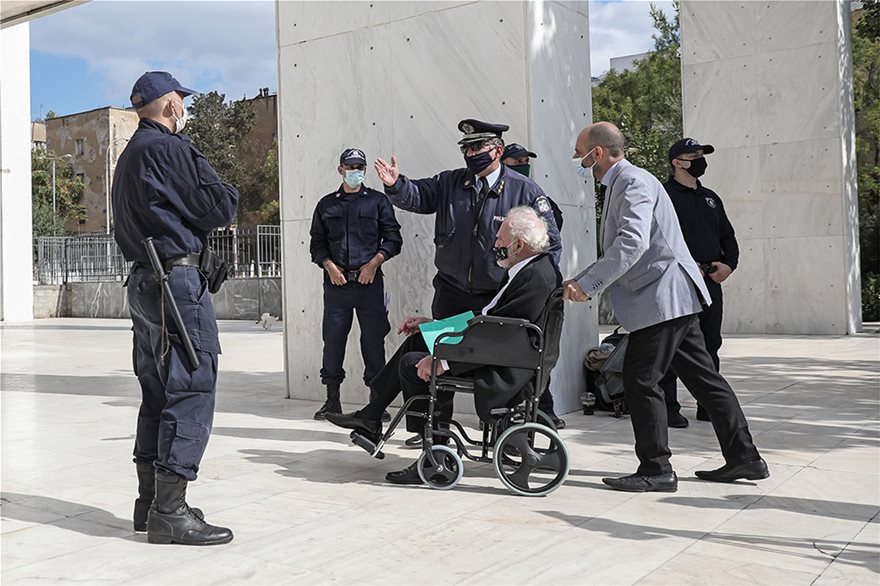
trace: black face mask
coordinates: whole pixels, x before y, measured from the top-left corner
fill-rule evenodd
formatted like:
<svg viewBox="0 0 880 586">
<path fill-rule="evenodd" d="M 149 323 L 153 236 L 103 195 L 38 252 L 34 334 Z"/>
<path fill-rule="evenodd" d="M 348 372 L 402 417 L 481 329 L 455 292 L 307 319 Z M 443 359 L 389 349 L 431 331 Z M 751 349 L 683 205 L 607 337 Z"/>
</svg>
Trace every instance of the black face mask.
<svg viewBox="0 0 880 586">
<path fill-rule="evenodd" d="M 530 168 L 530 164 L 526 163 L 526 164 L 513 165 L 509 165 L 508 168 L 521 174 L 529 178 Z"/>
<path fill-rule="evenodd" d="M 694 178 L 698 178 L 702 176 L 706 171 L 707 167 L 707 162 L 704 156 L 690 161 L 690 167 L 684 170 Z"/>
<path fill-rule="evenodd" d="M 476 175 L 482 172 L 494 162 L 492 155 L 494 151 L 489 151 L 471 156 L 464 156 L 465 163 L 468 169 Z"/>
<path fill-rule="evenodd" d="M 492 251 L 494 255 L 496 264 L 500 261 L 506 260 L 509 256 L 508 247 L 493 247 Z"/>
</svg>

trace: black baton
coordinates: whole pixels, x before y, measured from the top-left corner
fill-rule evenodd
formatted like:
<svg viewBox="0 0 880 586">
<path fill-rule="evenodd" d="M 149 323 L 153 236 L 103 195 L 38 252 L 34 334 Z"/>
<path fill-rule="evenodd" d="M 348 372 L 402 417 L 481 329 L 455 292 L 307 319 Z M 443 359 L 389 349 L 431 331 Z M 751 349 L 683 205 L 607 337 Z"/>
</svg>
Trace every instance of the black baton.
<svg viewBox="0 0 880 586">
<path fill-rule="evenodd" d="M 150 262 L 154 270 L 157 282 L 161 283 L 164 293 L 163 297 L 167 300 L 172 316 L 188 358 L 194 371 L 199 368 L 200 363 L 193 345 L 185 327 L 174 298 L 168 281 L 169 277 L 165 272 L 158 256 L 152 237 L 148 237 L 142 240 Z"/>
</svg>

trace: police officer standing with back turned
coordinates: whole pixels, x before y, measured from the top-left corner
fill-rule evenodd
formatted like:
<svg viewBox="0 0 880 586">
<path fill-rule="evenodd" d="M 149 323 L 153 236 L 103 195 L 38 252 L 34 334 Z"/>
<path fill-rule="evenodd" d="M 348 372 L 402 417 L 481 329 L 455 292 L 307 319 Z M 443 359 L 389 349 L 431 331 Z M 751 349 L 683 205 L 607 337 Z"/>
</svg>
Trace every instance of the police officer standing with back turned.
<svg viewBox="0 0 880 586">
<path fill-rule="evenodd" d="M 714 152 L 713 145 L 702 145 L 694 138 L 684 138 L 671 146 L 668 155 L 673 174 L 664 186 L 673 203 L 687 247 L 702 271 L 712 303 L 699 314 L 699 321 L 707 349 L 717 370 L 719 366 L 718 352 L 722 344 L 721 332 L 723 308 L 722 284 L 738 266 L 739 250 L 734 230 L 726 214 L 721 200 L 717 194 L 703 186 L 699 179 L 708 168 L 705 156 Z M 688 421 L 680 412 L 680 405 L 677 400 L 677 377 L 671 368 L 659 383 L 665 395 L 669 427 L 688 427 Z M 698 403 L 696 415 L 698 420 L 709 421 L 709 416 L 703 406 Z"/>
<path fill-rule="evenodd" d="M 536 153 L 530 151 L 525 147 L 517 143 L 511 143 L 505 146 L 502 157 L 502 161 L 510 170 L 515 171 L 529 177 L 531 168 L 530 159 L 537 158 Z M 552 394 L 550 390 L 550 381 L 549 376 L 547 387 L 540 397 L 538 408 L 548 415 L 557 429 L 564 429 L 566 425 L 565 421 L 556 415 Z M 551 198 L 547 197 L 558 229 L 561 233 L 563 221 L 562 211 Z"/>
<path fill-rule="evenodd" d="M 206 246 L 209 231 L 229 224 L 235 216 L 239 198 L 238 190 L 223 182 L 189 138 L 181 134 L 187 119 L 184 99 L 195 91 L 185 88 L 167 72 L 156 71 L 143 74 L 132 88 L 131 101 L 140 118 L 139 125 L 117 163 L 111 197 L 115 214 L 115 238 L 126 260 L 134 263 L 126 285 L 134 336 L 133 366 L 142 391 L 134 451 L 140 497 L 136 500 L 134 515 L 135 531 L 147 531 L 149 542 L 206 545 L 226 544 L 234 538 L 231 529 L 207 524 L 200 510 L 190 508 L 185 500 L 187 483 L 195 480 L 211 432 L 215 401 L 219 338 L 207 277 L 200 268 L 200 253 Z M 164 272 L 169 275 L 172 299 L 165 298 L 142 241 L 152 236 Z M 181 341 L 186 334 L 195 348 L 198 367 L 190 363 Z M 181 314 L 185 332 L 178 331 L 169 311 L 173 301 Z"/>
<path fill-rule="evenodd" d="M 385 364 L 384 339 L 390 330 L 384 294 L 384 280 L 380 265 L 401 252 L 402 238 L 392 205 L 383 194 L 364 185 L 366 162 L 364 151 L 350 147 L 341 154 L 337 172 L 344 180 L 336 191 L 325 196 L 318 202 L 312 219 L 310 249 L 312 261 L 324 269 L 323 358 L 320 375 L 327 392 L 326 401 L 314 415 L 315 420 L 323 420 L 326 413 L 341 413 L 340 386 L 345 376 L 343 366 L 346 344 L 352 323 L 352 312 L 356 311 L 360 330 L 360 343 L 364 366 L 364 382 L 368 385 Z"/>
<path fill-rule="evenodd" d="M 436 275 L 433 280 L 434 293 L 432 305 L 433 319 L 442 319 L 468 311 L 478 312 L 492 300 L 506 271 L 494 262 L 493 249 L 498 230 L 508 211 L 517 206 L 531 206 L 546 220 L 550 239 L 550 253 L 558 267 L 561 251 L 561 241 L 549 201 L 540 187 L 522 174 L 510 171 L 502 162 L 504 146 L 502 135 L 510 126 L 466 119 L 459 122 L 458 129 L 463 135 L 458 144 L 464 159 L 465 167 L 441 172 L 433 177 L 413 180 L 401 175 L 394 155 L 389 163 L 379 157 L 374 165 L 385 187 L 385 194 L 396 207 L 416 213 L 435 215 L 434 239 Z M 450 421 L 452 412 L 452 403 L 440 405 L 440 421 Z M 409 318 L 399 329 L 406 332 L 428 318 Z M 421 437 L 407 439 L 407 447 L 418 447 Z"/>
</svg>

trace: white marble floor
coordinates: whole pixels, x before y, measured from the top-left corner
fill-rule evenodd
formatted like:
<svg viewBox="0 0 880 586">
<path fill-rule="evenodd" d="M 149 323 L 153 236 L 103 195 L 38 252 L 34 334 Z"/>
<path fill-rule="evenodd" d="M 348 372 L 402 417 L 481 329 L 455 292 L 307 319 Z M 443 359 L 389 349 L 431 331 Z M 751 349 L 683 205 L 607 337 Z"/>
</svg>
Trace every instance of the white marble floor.
<svg viewBox="0 0 880 586">
<path fill-rule="evenodd" d="M 223 322 L 221 370 L 215 427 L 199 479 L 189 487 L 189 502 L 204 509 L 210 520 L 233 528 L 236 540 L 226 546 L 202 548 L 151 545 L 131 531 L 130 517 L 136 484 L 130 457 L 138 399 L 137 383 L 130 371 L 130 335 L 128 321 L 60 319 L 2 325 L 2 483 L 0 548 L 3 585 L 41 583 L 134 584 L 629 584 L 636 583 L 879 584 L 880 572 L 880 338 L 875 334 L 841 337 L 730 336 L 723 347 L 723 369 L 740 395 L 758 445 L 772 470 L 769 480 L 722 485 L 698 481 L 692 471 L 722 464 L 710 425 L 693 421 L 693 401 L 686 402 L 691 428 L 670 431 L 674 465 L 681 479 L 678 493 L 634 495 L 604 489 L 600 477 L 634 471 L 630 422 L 606 415 L 569 414 L 563 436 L 573 456 L 572 472 L 564 486 L 546 498 L 520 498 L 505 491 L 490 466 L 466 463 L 464 481 L 452 492 L 386 485 L 383 475 L 408 463 L 415 453 L 401 449 L 402 431 L 383 462 L 348 444 L 347 433 L 310 418 L 317 404 L 283 399 L 281 323 L 268 333 L 248 322 Z"/>
</svg>

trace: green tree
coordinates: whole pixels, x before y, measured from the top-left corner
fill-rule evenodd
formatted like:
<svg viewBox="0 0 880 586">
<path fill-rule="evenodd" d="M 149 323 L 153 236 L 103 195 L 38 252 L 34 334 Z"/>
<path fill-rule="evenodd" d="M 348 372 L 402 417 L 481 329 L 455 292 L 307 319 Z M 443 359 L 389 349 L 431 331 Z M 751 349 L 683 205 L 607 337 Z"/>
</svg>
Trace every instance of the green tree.
<svg viewBox="0 0 880 586">
<path fill-rule="evenodd" d="M 248 169 L 239 156 L 245 140 L 254 127 L 256 119 L 256 114 L 252 105 L 247 101 L 233 102 L 225 102 L 225 95 L 214 91 L 193 98 L 189 111 L 191 118 L 186 127 L 186 132 L 192 139 L 195 145 L 205 156 L 212 166 L 223 179 L 241 190 L 253 181 L 252 176 L 253 171 Z"/>
<path fill-rule="evenodd" d="M 86 210 L 81 204 L 84 191 L 84 186 L 81 180 L 75 176 L 72 167 L 63 160 L 50 151 L 36 150 L 32 154 L 32 189 L 33 233 L 34 237 L 66 234 L 66 225 L 73 219 L 86 220 Z M 52 158 L 55 159 L 55 213 L 53 216 L 52 177 Z"/>
<path fill-rule="evenodd" d="M 859 230 L 863 321 L 880 321 L 880 1 L 864 2 L 861 13 L 856 13 L 856 21 L 852 33 L 853 61 L 853 93 L 856 118 L 857 178 L 859 211 Z"/>
</svg>

